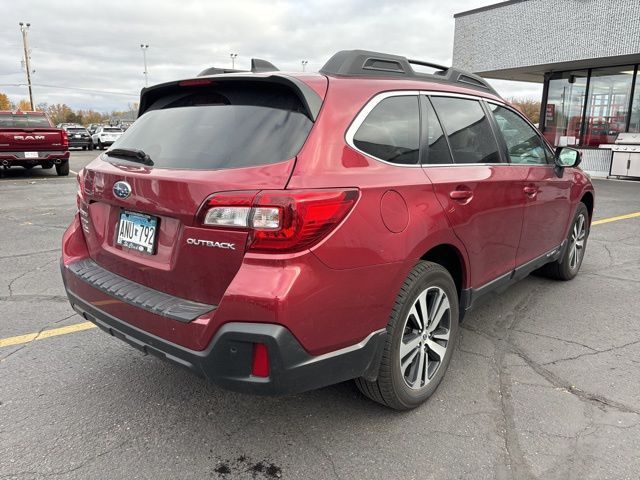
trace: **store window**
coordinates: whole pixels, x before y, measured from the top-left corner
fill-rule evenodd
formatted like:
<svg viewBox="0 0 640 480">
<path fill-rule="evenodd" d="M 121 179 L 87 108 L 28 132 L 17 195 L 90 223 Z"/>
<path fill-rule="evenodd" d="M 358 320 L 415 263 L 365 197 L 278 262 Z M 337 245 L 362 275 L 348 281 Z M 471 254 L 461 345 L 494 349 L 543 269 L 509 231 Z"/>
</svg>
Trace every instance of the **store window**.
<svg viewBox="0 0 640 480">
<path fill-rule="evenodd" d="M 631 110 L 631 114 L 629 128 L 629 132 L 640 133 L 640 68 L 639 66 L 636 74 L 635 87 L 634 95 Z"/>
<path fill-rule="evenodd" d="M 588 70 L 569 72 L 560 72 L 552 74 L 549 84 L 544 126 L 544 135 L 554 146 L 578 145 L 582 126 L 582 118 L 586 96 Z"/>
<path fill-rule="evenodd" d="M 634 65 L 627 66 L 593 69 L 591 73 L 586 114 L 586 125 L 585 134 L 581 145 L 588 147 L 596 147 L 602 144 L 609 144 L 614 142 L 618 134 L 626 130 L 626 126 L 634 69 Z"/>
</svg>

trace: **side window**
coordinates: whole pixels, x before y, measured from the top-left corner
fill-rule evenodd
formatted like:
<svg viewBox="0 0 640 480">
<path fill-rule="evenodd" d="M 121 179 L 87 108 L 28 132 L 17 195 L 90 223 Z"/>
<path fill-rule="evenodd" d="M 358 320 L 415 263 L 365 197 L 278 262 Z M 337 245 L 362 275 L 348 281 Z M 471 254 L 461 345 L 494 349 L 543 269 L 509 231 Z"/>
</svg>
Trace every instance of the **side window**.
<svg viewBox="0 0 640 480">
<path fill-rule="evenodd" d="M 368 154 L 385 161 L 400 164 L 419 164 L 419 105 L 417 96 L 394 96 L 382 100 L 368 115 L 355 134 L 353 140 L 356 147 Z"/>
<path fill-rule="evenodd" d="M 478 101 L 466 99 L 445 97 L 432 97 L 432 101 L 448 137 L 455 163 L 467 164 L 472 163 L 500 163 L 501 159 L 492 129 L 482 107 Z"/>
<path fill-rule="evenodd" d="M 426 139 L 426 146 L 422 162 L 425 164 L 447 164 L 452 163 L 451 153 L 445 136 L 434 109 L 428 97 L 423 97 L 422 121 L 424 138 Z"/>
<path fill-rule="evenodd" d="M 488 105 L 493 114 L 497 124 L 506 142 L 509 157 L 511 163 L 520 164 L 546 164 L 549 153 L 544 143 L 532 127 L 516 113 L 506 108 L 493 104 Z"/>
</svg>

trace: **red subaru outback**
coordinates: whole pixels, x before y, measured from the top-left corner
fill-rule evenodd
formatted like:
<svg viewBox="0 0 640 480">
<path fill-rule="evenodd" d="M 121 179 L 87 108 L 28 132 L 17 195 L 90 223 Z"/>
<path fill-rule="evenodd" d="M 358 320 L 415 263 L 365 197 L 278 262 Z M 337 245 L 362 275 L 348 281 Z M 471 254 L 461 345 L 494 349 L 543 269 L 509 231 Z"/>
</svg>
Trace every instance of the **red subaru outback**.
<svg viewBox="0 0 640 480">
<path fill-rule="evenodd" d="M 283 74 L 267 63 L 256 61 L 251 73 L 230 72 L 157 85 L 142 91 L 139 119 L 116 143 L 79 174 L 78 212 L 63 238 L 62 272 L 70 303 L 84 318 L 139 349 L 181 365 L 223 387 L 244 392 L 271 394 L 298 392 L 352 379 L 368 397 L 398 410 L 416 407 L 435 391 L 450 362 L 462 317 L 488 292 L 499 290 L 535 271 L 566 281 L 576 275 L 583 259 L 594 203 L 593 185 L 578 167 L 580 153 L 567 147 L 554 152 L 537 130 L 480 78 L 472 74 L 391 55 L 362 51 L 342 51 L 333 56 L 318 74 Z M 435 67 L 435 74 L 417 73 L 411 64 Z"/>
</svg>

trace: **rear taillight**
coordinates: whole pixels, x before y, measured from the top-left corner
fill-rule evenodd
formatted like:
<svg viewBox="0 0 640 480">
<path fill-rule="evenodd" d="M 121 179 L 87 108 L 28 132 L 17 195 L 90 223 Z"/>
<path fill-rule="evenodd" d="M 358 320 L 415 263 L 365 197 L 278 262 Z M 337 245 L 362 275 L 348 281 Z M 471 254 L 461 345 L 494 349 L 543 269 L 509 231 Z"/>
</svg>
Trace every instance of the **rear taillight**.
<svg viewBox="0 0 640 480">
<path fill-rule="evenodd" d="M 68 148 L 69 144 L 68 138 L 68 134 L 66 130 L 61 130 L 62 140 L 62 147 L 67 148 Z"/>
<path fill-rule="evenodd" d="M 83 185 L 85 185 L 84 189 L 86 190 L 86 175 L 88 172 L 85 168 L 79 172 L 80 173 L 76 176 L 78 184 L 77 197 L 77 207 L 83 231 L 88 234 L 90 231 L 90 225 L 88 207 L 87 203 L 83 194 Z"/>
<path fill-rule="evenodd" d="M 358 197 L 358 189 L 340 190 L 328 189 L 326 190 L 295 190 L 231 192 L 216 194 L 208 199 L 198 217 L 199 221 L 203 226 L 223 228 L 245 229 L 249 231 L 248 250 L 256 252 L 294 252 L 308 248 L 324 237 L 342 221 L 354 205 Z"/>
</svg>

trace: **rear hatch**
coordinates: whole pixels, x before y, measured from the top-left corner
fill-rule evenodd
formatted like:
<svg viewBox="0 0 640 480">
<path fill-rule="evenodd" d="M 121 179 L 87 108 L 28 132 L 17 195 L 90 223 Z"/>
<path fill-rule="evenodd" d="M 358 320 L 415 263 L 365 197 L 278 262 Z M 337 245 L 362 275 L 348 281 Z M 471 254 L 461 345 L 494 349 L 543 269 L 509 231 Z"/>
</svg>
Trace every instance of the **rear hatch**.
<svg viewBox="0 0 640 480">
<path fill-rule="evenodd" d="M 47 118 L 42 114 L 37 115 L 26 113 L 3 113 L 0 113 L 0 151 L 5 152 L 48 151 L 62 150 L 66 149 L 63 145 L 63 134 L 61 129 L 52 128 Z"/>
<path fill-rule="evenodd" d="M 195 81 L 167 84 L 143 94 L 141 116 L 111 147 L 82 172 L 80 208 L 90 255 L 101 266 L 128 279 L 160 291 L 183 298 L 209 304 L 217 304 L 242 263 L 249 234 L 247 230 L 204 226 L 199 214 L 210 196 L 216 193 L 285 188 L 293 169 L 296 155 L 304 143 L 313 125 L 314 115 L 307 109 L 299 91 L 285 83 L 243 79 L 214 81 L 201 79 Z"/>
</svg>

